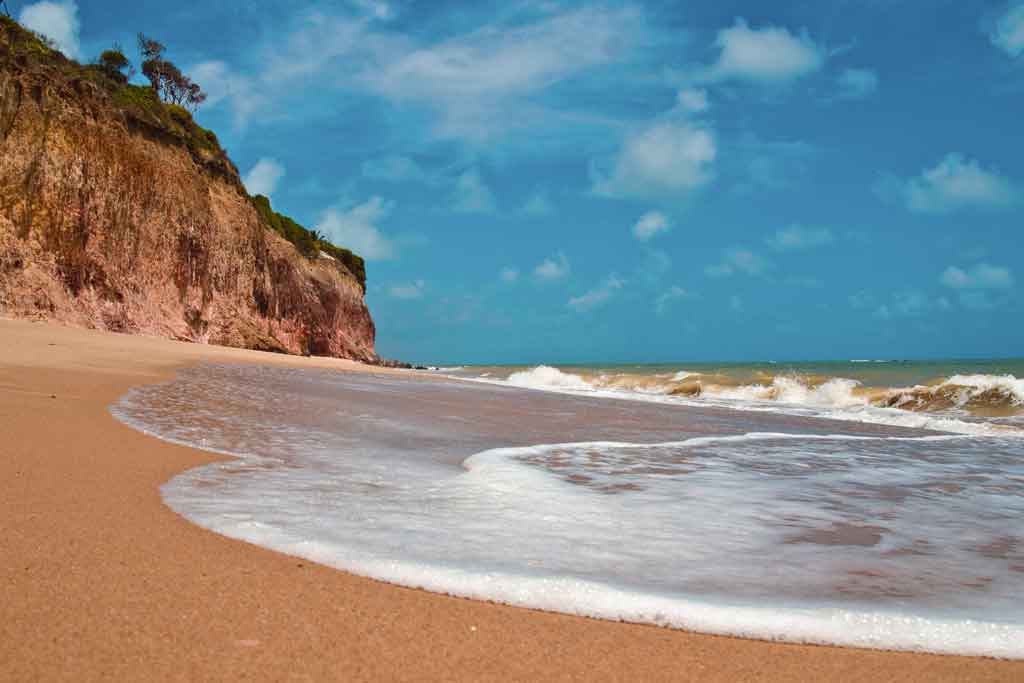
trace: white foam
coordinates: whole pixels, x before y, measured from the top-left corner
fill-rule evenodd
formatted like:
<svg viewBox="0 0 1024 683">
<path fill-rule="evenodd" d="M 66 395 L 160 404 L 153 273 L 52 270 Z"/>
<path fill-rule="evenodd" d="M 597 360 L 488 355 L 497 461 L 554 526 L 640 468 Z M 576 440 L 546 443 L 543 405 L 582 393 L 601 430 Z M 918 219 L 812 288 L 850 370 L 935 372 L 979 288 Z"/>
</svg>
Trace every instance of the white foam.
<svg viewBox="0 0 1024 683">
<path fill-rule="evenodd" d="M 1012 375 L 982 375 L 978 374 L 962 375 L 957 374 L 942 382 L 942 386 L 964 387 L 968 389 L 967 394 L 960 399 L 965 403 L 970 399 L 984 392 L 993 390 L 1010 398 L 1015 405 L 1024 405 L 1024 379 L 1019 379 Z"/>
<path fill-rule="evenodd" d="M 983 436 L 1024 438 L 1024 430 L 1018 429 L 1013 421 L 973 420 L 961 415 L 910 411 L 894 407 L 870 406 L 868 399 L 853 392 L 861 383 L 856 380 L 837 377 L 811 388 L 799 377 L 776 376 L 770 384 L 756 384 L 736 386 L 706 386 L 698 397 L 669 394 L 670 384 L 661 389 L 632 389 L 627 386 L 608 386 L 602 381 L 593 382 L 549 366 L 539 366 L 533 369 L 514 373 L 506 381 L 483 375 L 477 378 L 457 377 L 450 378 L 494 384 L 509 384 L 523 388 L 559 393 L 694 406 L 714 406 L 746 411 L 771 412 L 855 422 Z M 1011 376 L 957 375 L 947 379 L 947 384 L 963 383 L 973 397 L 990 387 L 1024 398 L 1024 381 Z"/>
<path fill-rule="evenodd" d="M 648 624 L 712 634 L 773 641 L 1017 659 L 1024 658 L 1024 627 L 1017 624 L 965 619 L 947 619 L 882 610 L 855 610 L 826 607 L 809 608 L 794 605 L 748 606 L 699 600 L 680 595 L 647 593 L 625 590 L 599 582 L 570 577 L 471 571 L 457 567 L 374 558 L 354 559 L 340 546 L 296 539 L 281 531 L 243 522 L 232 526 L 207 526 L 224 535 L 385 582 L 461 597 L 593 618 Z"/>
<path fill-rule="evenodd" d="M 565 372 L 550 366 L 542 365 L 528 370 L 516 372 L 508 377 L 507 382 L 515 386 L 538 389 L 556 389 L 582 391 L 591 391 L 594 387 L 580 376 L 575 374 Z"/>
<path fill-rule="evenodd" d="M 773 640 L 1024 658 L 1024 626 L 1018 605 L 1024 579 L 1005 559 L 976 550 L 1015 531 L 1024 511 L 1024 463 L 1018 443 L 953 435 L 801 434 L 755 431 L 643 443 L 605 440 L 478 450 L 454 468 L 445 454 L 471 435 L 464 422 L 431 413 L 433 401 L 402 396 L 425 380 L 314 375 L 328 387 L 319 393 L 277 381 L 294 375 L 240 368 L 213 381 L 191 370 L 173 385 L 144 387 L 112 410 L 121 419 L 164 438 L 249 455 L 189 471 L 161 488 L 167 504 L 196 523 L 224 534 L 377 579 L 466 597 L 575 614 Z M 879 538 L 824 546 L 800 537 L 845 526 Z M 497 399 L 502 395 L 491 389 L 444 382 L 454 392 L 435 404 L 448 412 L 456 400 Z M 228 398 L 264 411 L 220 416 L 216 411 Z M 417 407 L 400 421 L 392 418 L 402 400 Z M 631 406 L 629 419 L 642 421 L 646 408 Z M 362 400 L 376 391 L 387 397 L 379 404 Z M 529 433 L 530 415 L 516 417 Z M 319 412 L 328 422 L 305 422 Z"/>
</svg>

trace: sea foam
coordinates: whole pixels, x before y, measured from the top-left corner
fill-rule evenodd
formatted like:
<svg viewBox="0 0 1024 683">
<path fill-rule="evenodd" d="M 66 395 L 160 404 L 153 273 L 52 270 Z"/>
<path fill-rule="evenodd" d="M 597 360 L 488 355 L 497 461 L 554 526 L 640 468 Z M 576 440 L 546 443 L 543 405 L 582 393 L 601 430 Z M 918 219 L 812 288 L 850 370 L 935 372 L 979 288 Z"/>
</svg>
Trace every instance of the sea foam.
<svg viewBox="0 0 1024 683">
<path fill-rule="evenodd" d="M 820 417 L 831 419 L 983 436 L 988 435 L 1024 438 L 1023 420 L 976 419 L 965 410 L 981 401 L 981 406 L 1024 406 L 1024 381 L 1012 375 L 954 375 L 934 385 L 867 390 L 859 380 L 837 377 L 816 381 L 797 374 L 777 375 L 764 382 L 736 383 L 717 383 L 715 376 L 702 380 L 703 375 L 685 370 L 663 375 L 642 375 L 600 372 L 578 373 L 542 365 L 530 369 L 515 371 L 504 380 L 490 375 L 462 375 L 459 379 L 512 386 L 573 395 L 587 395 L 630 400 L 692 406 L 714 406 L 734 409 Z M 694 387 L 688 391 L 678 391 L 682 382 Z"/>
<path fill-rule="evenodd" d="M 1018 440 L 886 430 L 835 432 L 843 423 L 788 418 L 760 413 L 695 413 L 695 434 L 670 426 L 696 409 L 652 404 L 623 404 L 596 397 L 550 396 L 478 384 L 245 368 L 216 367 L 184 372 L 174 383 L 137 389 L 112 409 L 116 417 L 164 438 L 244 455 L 241 459 L 190 470 L 163 487 L 165 501 L 184 516 L 215 531 L 370 577 L 454 595 L 577 614 L 764 639 L 1024 658 L 1024 630 L 1018 596 L 1024 593 L 1024 541 L 1016 530 L 1024 511 L 1024 459 Z M 599 437 L 563 443 L 530 443 L 557 434 Z"/>
</svg>

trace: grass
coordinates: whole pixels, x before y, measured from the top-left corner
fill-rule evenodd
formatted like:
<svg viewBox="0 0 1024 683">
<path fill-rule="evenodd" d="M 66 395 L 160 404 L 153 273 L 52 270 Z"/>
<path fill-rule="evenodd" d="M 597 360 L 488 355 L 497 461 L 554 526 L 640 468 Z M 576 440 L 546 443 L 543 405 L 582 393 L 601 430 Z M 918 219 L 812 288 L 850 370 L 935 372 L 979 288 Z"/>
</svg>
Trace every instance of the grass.
<svg viewBox="0 0 1024 683">
<path fill-rule="evenodd" d="M 295 246 L 300 253 L 309 258 L 318 258 L 322 252 L 339 262 L 354 276 L 365 294 L 366 281 L 365 264 L 363 258 L 344 248 L 335 245 L 323 239 L 314 231 L 310 231 L 287 216 L 274 211 L 268 198 L 263 195 L 254 195 L 251 200 L 258 213 L 268 226 Z"/>
</svg>

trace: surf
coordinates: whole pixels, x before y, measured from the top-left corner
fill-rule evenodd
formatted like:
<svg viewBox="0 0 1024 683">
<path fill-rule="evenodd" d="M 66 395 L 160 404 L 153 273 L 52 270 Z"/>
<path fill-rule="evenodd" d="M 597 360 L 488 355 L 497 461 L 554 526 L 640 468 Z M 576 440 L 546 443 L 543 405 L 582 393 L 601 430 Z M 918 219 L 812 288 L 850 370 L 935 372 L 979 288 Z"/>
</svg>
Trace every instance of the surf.
<svg viewBox="0 0 1024 683">
<path fill-rule="evenodd" d="M 380 580 L 466 597 L 581 615 L 753 638 L 1005 657 L 1024 657 L 1024 629 L 1017 596 L 1024 592 L 1024 541 L 1015 530 L 1024 510 L 1024 449 L 1017 439 L 847 423 L 815 417 L 608 399 L 437 378 L 353 376 L 325 372 L 212 366 L 181 372 L 175 382 L 136 389 L 111 410 L 118 419 L 165 439 L 241 456 L 181 474 L 161 489 L 166 504 L 190 520 L 222 534 Z"/>
</svg>

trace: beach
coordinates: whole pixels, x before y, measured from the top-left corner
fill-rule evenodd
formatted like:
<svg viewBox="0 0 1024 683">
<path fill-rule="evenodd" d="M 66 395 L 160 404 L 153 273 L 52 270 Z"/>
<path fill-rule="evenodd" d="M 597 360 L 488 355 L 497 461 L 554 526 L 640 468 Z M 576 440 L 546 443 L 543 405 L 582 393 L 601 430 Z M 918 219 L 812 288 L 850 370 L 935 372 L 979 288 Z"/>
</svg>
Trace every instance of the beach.
<svg viewBox="0 0 1024 683">
<path fill-rule="evenodd" d="M 565 678 L 709 680 L 790 679 L 1017 680 L 1024 676 L 1024 662 L 772 643 L 595 620 L 470 601 L 376 582 L 215 534 L 190 523 L 163 505 L 158 488 L 180 473 L 223 457 L 160 441 L 117 422 L 107 408 L 132 387 L 172 379 L 174 371 L 202 362 L 329 368 L 344 372 L 390 373 L 347 361 L 277 355 L 0 319 L 0 418 L 4 435 L 0 464 L 3 574 L 0 587 L 0 661 L 9 680 L 70 678 L 167 679 L 427 679 Z"/>
</svg>

